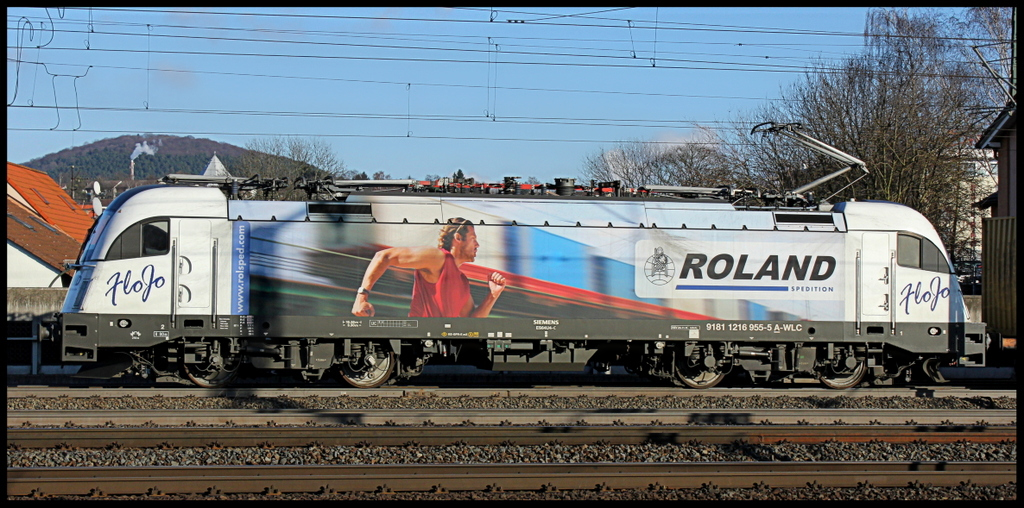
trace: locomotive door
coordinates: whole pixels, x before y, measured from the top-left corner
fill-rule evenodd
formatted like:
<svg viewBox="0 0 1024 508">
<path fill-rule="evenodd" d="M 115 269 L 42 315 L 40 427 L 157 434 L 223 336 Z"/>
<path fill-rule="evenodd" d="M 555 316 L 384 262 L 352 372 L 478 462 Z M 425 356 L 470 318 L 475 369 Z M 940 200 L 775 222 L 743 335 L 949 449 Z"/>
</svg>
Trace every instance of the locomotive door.
<svg viewBox="0 0 1024 508">
<path fill-rule="evenodd" d="M 211 305 L 211 293 L 214 282 L 213 277 L 213 239 L 211 233 L 211 221 L 207 219 L 179 219 L 176 229 L 176 255 L 174 261 L 176 273 L 176 285 L 174 295 L 177 307 L 183 309 L 209 309 Z"/>
<path fill-rule="evenodd" d="M 860 284 L 859 295 L 860 321 L 888 321 L 893 303 L 891 298 L 892 276 L 892 252 L 889 245 L 890 239 L 888 233 L 864 233 L 860 258 L 859 275 Z"/>
</svg>

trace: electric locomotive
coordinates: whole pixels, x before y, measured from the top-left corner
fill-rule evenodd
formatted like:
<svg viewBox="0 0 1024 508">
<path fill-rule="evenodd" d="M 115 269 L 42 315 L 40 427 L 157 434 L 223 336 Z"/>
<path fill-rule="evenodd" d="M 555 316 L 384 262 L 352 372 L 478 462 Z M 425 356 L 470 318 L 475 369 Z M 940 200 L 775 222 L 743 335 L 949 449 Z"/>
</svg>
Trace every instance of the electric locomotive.
<svg viewBox="0 0 1024 508">
<path fill-rule="evenodd" d="M 833 388 L 890 384 L 917 371 L 941 383 L 940 366 L 985 366 L 986 325 L 969 321 L 954 269 L 936 231 L 923 216 L 906 206 L 885 202 L 814 203 L 804 198 L 807 187 L 779 198 L 774 206 L 744 205 L 746 197 L 773 198 L 747 189 L 649 186 L 628 191 L 611 182 L 585 187 L 566 179 L 526 192 L 512 178 L 498 186 L 425 186 L 415 181 L 298 181 L 316 199 L 295 202 L 236 199 L 248 190 L 268 183 L 253 179 L 171 175 L 161 184 L 124 191 L 102 212 L 81 252 L 65 304 L 39 334 L 60 343 L 61 359 L 110 376 L 128 371 L 212 387 L 227 384 L 242 368 L 292 373 L 311 383 L 330 376 L 363 389 L 418 375 L 428 362 L 443 361 L 498 371 L 579 371 L 623 366 L 630 372 L 695 388 L 715 387 L 728 373 L 742 373 L 751 383 L 816 381 Z M 849 164 L 842 172 L 863 168 L 862 162 L 785 126 L 772 128 Z"/>
</svg>

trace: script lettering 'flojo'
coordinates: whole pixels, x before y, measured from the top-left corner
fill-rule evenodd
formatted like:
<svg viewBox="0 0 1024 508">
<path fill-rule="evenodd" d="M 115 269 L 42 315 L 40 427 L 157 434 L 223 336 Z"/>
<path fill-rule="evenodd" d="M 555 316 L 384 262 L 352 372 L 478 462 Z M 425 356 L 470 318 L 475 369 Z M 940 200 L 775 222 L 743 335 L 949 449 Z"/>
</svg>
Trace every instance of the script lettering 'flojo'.
<svg viewBox="0 0 1024 508">
<path fill-rule="evenodd" d="M 131 269 L 126 271 L 122 277 L 122 272 L 115 272 L 107 281 L 108 289 L 104 294 L 110 297 L 112 305 L 117 306 L 117 300 L 118 294 L 127 295 L 140 293 L 143 302 L 147 301 L 153 288 L 160 288 L 164 286 L 165 282 L 164 277 L 156 277 L 154 265 L 150 264 L 142 269 L 139 280 L 133 280 Z"/>
<path fill-rule="evenodd" d="M 940 298 L 949 298 L 950 291 L 950 287 L 942 287 L 942 277 L 936 276 L 930 282 L 928 287 L 923 287 L 921 282 L 907 284 L 901 291 L 902 298 L 899 304 L 904 308 L 905 314 L 909 315 L 911 302 L 916 305 L 928 304 L 931 311 L 936 310 Z"/>
</svg>

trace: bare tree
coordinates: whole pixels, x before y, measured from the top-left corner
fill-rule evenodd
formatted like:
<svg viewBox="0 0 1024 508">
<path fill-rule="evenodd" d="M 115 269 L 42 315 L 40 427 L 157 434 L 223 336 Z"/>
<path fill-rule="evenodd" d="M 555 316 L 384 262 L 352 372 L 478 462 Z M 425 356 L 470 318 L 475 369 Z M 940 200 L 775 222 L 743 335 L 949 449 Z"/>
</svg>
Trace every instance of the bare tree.
<svg viewBox="0 0 1024 508">
<path fill-rule="evenodd" d="M 734 184 L 735 175 L 720 151 L 720 142 L 713 130 L 699 126 L 693 138 L 683 142 L 668 144 L 636 140 L 621 143 L 611 150 L 603 150 L 586 158 L 580 175 L 585 180 L 608 181 L 620 180 L 626 187 L 638 187 L 651 184 L 662 185 L 711 186 Z"/>
<path fill-rule="evenodd" d="M 676 185 L 710 187 L 735 184 L 736 180 L 735 172 L 721 151 L 721 143 L 715 131 L 705 127 L 698 126 L 696 133 L 692 139 L 682 144 L 672 145 L 662 150 L 655 162 L 655 183 L 670 185 Z"/>
<path fill-rule="evenodd" d="M 658 151 L 653 144 L 637 140 L 621 143 L 616 147 L 610 150 L 604 150 L 585 159 L 581 175 L 585 180 L 608 181 L 620 180 L 625 187 L 637 187 L 651 183 L 655 170 L 655 161 L 658 155 Z"/>
<path fill-rule="evenodd" d="M 984 87 L 989 103 L 1001 107 L 1015 91 L 1015 84 L 1010 82 L 1013 72 L 1013 29 L 1011 21 L 1014 7 L 974 7 L 966 9 L 963 19 L 953 20 L 958 34 L 969 42 L 959 46 L 964 61 L 983 60 L 999 86 Z M 981 113 L 991 112 L 996 114 L 998 107 Z"/>
<path fill-rule="evenodd" d="M 854 197 L 887 200 L 905 204 L 923 213 L 936 227 L 951 252 L 959 252 L 958 219 L 966 215 L 973 197 L 963 193 L 980 187 L 974 184 L 980 173 L 972 170 L 981 155 L 973 147 L 973 140 L 984 127 L 981 105 L 987 101 L 995 80 L 987 80 L 979 59 L 966 60 L 964 49 L 972 42 L 964 36 L 964 25 L 946 15 L 926 10 L 878 9 L 870 12 L 866 25 L 865 47 L 862 53 L 837 62 L 817 62 L 801 80 L 783 92 L 782 106 L 755 112 L 746 128 L 759 121 L 800 122 L 810 135 L 864 160 L 871 173 L 852 187 L 841 189 L 852 181 L 844 175 L 819 187 L 818 196 L 827 196 L 842 189 L 839 199 Z M 755 185 L 771 189 L 791 189 L 837 169 L 836 163 L 817 159 L 804 150 L 781 146 L 786 140 L 764 140 L 740 131 L 730 134 L 730 157 Z"/>
<path fill-rule="evenodd" d="M 332 176 L 343 179 L 351 178 L 351 171 L 347 170 L 343 162 L 338 159 L 330 145 L 320 138 L 271 137 L 254 139 L 245 146 L 249 151 L 242 157 L 242 165 L 248 176 L 258 175 L 263 178 L 286 178 L 291 182 L 298 178 L 319 179 Z M 306 192 L 290 188 L 279 193 L 280 200 L 302 200 L 307 198 Z"/>
</svg>

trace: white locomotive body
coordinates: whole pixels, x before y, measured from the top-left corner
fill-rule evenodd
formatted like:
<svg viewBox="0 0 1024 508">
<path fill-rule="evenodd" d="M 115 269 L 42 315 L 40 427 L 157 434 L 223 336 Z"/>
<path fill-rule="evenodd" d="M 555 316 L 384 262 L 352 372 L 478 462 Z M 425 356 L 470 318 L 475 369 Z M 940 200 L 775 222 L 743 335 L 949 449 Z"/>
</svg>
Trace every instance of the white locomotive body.
<svg viewBox="0 0 1024 508">
<path fill-rule="evenodd" d="M 160 184 L 124 192 L 101 214 L 82 252 L 64 308 L 50 328 L 65 361 L 130 368 L 214 386 L 228 381 L 240 367 L 294 372 L 312 382 L 331 372 L 355 386 L 370 387 L 419 373 L 428 361 L 455 361 L 500 371 L 550 371 L 625 366 L 629 371 L 694 387 L 715 386 L 728 372 L 746 372 L 752 382 L 815 379 L 836 389 L 906 377 L 914 365 L 939 381 L 938 365 L 985 365 L 984 324 L 969 322 L 956 276 L 936 231 L 922 215 L 904 205 L 882 202 L 850 202 L 812 207 L 743 207 L 720 201 L 671 199 L 666 197 L 432 193 L 346 192 L 342 200 L 296 202 L 232 200 L 219 187 Z M 464 242 L 470 229 L 478 246 L 457 267 L 468 283 L 459 290 L 430 286 L 441 308 L 448 290 L 475 305 L 488 301 L 487 318 L 458 314 L 436 315 L 416 310 L 422 266 L 395 264 L 376 275 L 372 289 L 364 287 L 374 255 L 388 249 L 422 253 L 437 247 L 445 226 L 455 222 L 454 237 Z M 359 294 L 372 304 L 372 315 L 355 315 Z"/>
</svg>

